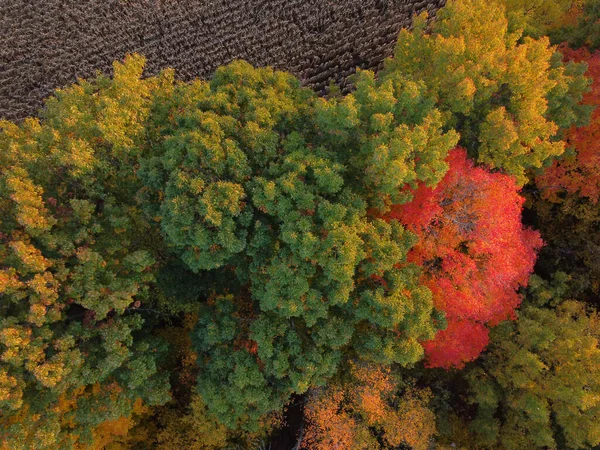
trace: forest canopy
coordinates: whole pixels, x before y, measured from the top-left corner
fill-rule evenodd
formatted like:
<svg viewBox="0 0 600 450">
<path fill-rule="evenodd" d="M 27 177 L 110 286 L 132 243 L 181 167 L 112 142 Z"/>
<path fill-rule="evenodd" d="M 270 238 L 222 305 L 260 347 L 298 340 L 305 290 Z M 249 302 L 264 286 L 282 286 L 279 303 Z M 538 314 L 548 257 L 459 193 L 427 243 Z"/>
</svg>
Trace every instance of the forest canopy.
<svg viewBox="0 0 600 450">
<path fill-rule="evenodd" d="M 289 431 L 296 449 L 491 448 L 590 448 L 600 443 L 600 325 L 597 312 L 599 259 L 598 254 L 598 125 L 599 61 L 592 44 L 579 51 L 550 44 L 558 36 L 576 46 L 575 23 L 589 21 L 590 7 L 541 0 L 532 11 L 513 1 L 453 0 L 432 19 L 415 17 L 412 30 L 401 31 L 395 51 L 379 73 L 357 70 L 351 93 L 319 96 L 290 74 L 237 61 L 220 67 L 209 80 L 178 81 L 172 69 L 144 78 L 145 57 L 134 54 L 115 64 L 113 77 L 101 75 L 55 91 L 37 118 L 0 123 L 0 449 L 257 448 Z"/>
</svg>

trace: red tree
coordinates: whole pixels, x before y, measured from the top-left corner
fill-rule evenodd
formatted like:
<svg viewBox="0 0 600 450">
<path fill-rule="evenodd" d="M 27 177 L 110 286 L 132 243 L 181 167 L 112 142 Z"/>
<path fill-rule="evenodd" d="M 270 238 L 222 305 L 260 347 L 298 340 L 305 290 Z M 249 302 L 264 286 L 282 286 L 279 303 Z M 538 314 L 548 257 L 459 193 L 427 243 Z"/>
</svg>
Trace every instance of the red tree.
<svg viewBox="0 0 600 450">
<path fill-rule="evenodd" d="M 600 196 L 600 108 L 596 108 L 592 115 L 590 125 L 582 127 L 573 127 L 567 131 L 565 138 L 568 147 L 572 148 L 576 151 L 555 162 L 544 174 L 536 179 L 536 183 L 541 192 L 544 199 L 554 201 L 558 199 L 556 195 L 562 191 L 589 198 L 593 203 L 597 203 Z M 587 76 L 591 77 L 593 81 L 590 92 L 585 95 L 583 104 L 596 105 L 600 104 L 600 51 L 591 54 L 585 49 L 574 50 L 566 48 L 562 50 L 566 59 L 578 62 L 586 62 L 588 66 Z"/>
<path fill-rule="evenodd" d="M 434 339 L 423 343 L 427 356 L 427 367 L 462 367 L 465 362 L 475 359 L 488 343 L 488 326 L 494 326 L 503 320 L 514 318 L 514 311 L 521 302 L 517 290 L 527 283 L 536 258 L 536 251 L 543 245 L 538 232 L 522 227 L 521 218 L 523 199 L 513 178 L 500 173 L 492 173 L 480 167 L 474 167 L 463 149 L 454 149 L 447 158 L 450 170 L 434 190 L 421 184 L 414 192 L 414 198 L 410 203 L 394 206 L 385 218 L 398 220 L 419 237 L 419 243 L 410 251 L 409 260 L 423 267 L 423 282 L 432 290 L 436 307 L 445 312 L 449 327 L 439 332 Z"/>
</svg>

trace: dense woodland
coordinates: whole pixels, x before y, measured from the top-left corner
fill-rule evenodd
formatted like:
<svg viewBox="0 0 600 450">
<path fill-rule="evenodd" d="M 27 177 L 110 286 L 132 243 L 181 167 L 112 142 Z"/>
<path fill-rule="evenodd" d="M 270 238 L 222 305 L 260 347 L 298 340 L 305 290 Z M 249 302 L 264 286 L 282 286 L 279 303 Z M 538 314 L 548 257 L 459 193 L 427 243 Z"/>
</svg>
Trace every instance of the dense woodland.
<svg viewBox="0 0 600 450">
<path fill-rule="evenodd" d="M 582 449 L 600 446 L 600 108 L 600 0 L 452 0 L 432 18 L 415 16 L 411 29 L 401 31 L 393 54 L 379 71 L 357 70 L 349 93 L 332 84 L 324 96 L 304 86 L 293 74 L 238 61 L 219 67 L 208 80 L 179 81 L 173 69 L 143 77 L 145 57 L 136 53 L 114 63 L 112 76 L 100 75 L 55 91 L 37 117 L 0 125 L 0 450 L 58 449 L 284 449 L 289 450 Z"/>
</svg>

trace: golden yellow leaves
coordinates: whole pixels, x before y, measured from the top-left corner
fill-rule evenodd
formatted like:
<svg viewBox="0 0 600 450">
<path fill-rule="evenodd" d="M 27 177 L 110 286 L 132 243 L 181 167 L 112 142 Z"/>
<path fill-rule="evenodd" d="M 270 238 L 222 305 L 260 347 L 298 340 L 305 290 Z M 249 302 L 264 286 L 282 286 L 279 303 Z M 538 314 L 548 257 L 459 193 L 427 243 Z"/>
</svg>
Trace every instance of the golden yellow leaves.
<svg viewBox="0 0 600 450">
<path fill-rule="evenodd" d="M 29 243 L 22 240 L 12 240 L 9 245 L 10 247 L 28 272 L 43 272 L 51 266 L 51 262 L 44 258 L 39 250 Z"/>
<path fill-rule="evenodd" d="M 35 185 L 30 179 L 26 171 L 20 168 L 14 168 L 7 176 L 5 180 L 7 186 L 11 192 L 10 197 L 16 205 L 16 218 L 19 224 L 23 226 L 27 232 L 34 236 L 49 230 L 55 224 L 55 219 L 49 216 L 43 202 L 42 195 L 43 191 L 41 187 Z"/>
<path fill-rule="evenodd" d="M 20 408 L 22 405 L 22 399 L 23 393 L 18 381 L 15 377 L 9 375 L 6 369 L 0 369 L 0 402 L 7 403 L 11 409 L 15 410 Z"/>
</svg>

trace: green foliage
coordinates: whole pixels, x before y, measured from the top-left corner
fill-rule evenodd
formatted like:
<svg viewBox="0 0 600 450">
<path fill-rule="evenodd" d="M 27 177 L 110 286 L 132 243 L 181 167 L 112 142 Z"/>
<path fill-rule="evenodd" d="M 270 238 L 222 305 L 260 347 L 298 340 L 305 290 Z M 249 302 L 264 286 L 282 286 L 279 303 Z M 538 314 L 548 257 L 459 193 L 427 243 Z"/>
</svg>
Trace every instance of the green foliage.
<svg viewBox="0 0 600 450">
<path fill-rule="evenodd" d="M 445 322 L 409 253 L 418 239 L 396 220 L 382 221 L 392 206 L 407 203 L 418 186 L 433 188 L 446 176 L 448 152 L 461 141 L 472 158 L 524 180 L 528 171 L 541 167 L 564 150 L 557 129 L 584 123 L 589 110 L 578 103 L 588 84 L 581 65 L 563 63 L 546 38 L 535 40 L 510 31 L 503 7 L 478 0 L 451 2 L 427 35 L 423 18 L 416 21 L 413 32 L 403 31 L 394 57 L 379 76 L 359 70 L 352 94 L 319 98 L 289 74 L 236 61 L 218 69 L 210 81 L 176 82 L 172 70 L 143 79 L 143 57 L 133 56 L 114 66 L 114 78 L 100 76 L 59 91 L 47 103 L 42 119 L 28 119 L 19 125 L 0 122 L 0 230 L 0 448 L 105 448 L 121 428 L 129 429 L 145 405 L 165 405 L 170 399 L 168 378 L 175 382 L 174 399 L 136 432 L 156 431 L 147 444 L 206 449 L 237 441 L 239 429 L 249 437 L 261 436 L 294 393 L 301 395 L 327 385 L 349 366 L 411 368 L 423 357 L 422 342 L 430 340 Z M 596 443 L 597 318 L 578 303 L 565 302 L 554 312 L 539 303 L 525 308 L 519 323 L 500 326 L 482 366 L 470 373 L 484 442 L 509 448 L 562 444 L 576 447 Z M 360 407 L 373 416 L 365 424 L 385 425 L 389 445 L 414 442 L 425 448 L 434 429 L 428 394 L 399 409 L 390 398 L 376 393 L 362 396 Z M 382 421 L 376 404 L 367 403 L 379 397 L 379 404 L 400 412 L 398 421 Z M 424 425 L 397 431 L 416 410 Z M 536 298 L 549 297 L 543 285 L 535 286 Z M 165 335 L 178 354 L 170 360 Z M 427 439 L 417 439 L 421 429 L 427 430 Z M 563 431 L 553 435 L 552 422 Z M 369 394 L 367 378 L 360 386 Z"/>
<path fill-rule="evenodd" d="M 226 283 L 233 296 L 217 297 L 202 308 L 195 339 L 203 363 L 197 386 L 210 411 L 230 426 L 243 425 L 253 429 L 262 415 L 281 408 L 291 393 L 304 393 L 309 387 L 325 383 L 348 353 L 355 352 L 363 358 L 380 362 L 408 364 L 416 362 L 423 354 L 419 342 L 434 332 L 431 297 L 427 289 L 419 286 L 416 267 L 397 267 L 415 240 L 401 226 L 368 217 L 368 208 L 384 209 L 393 201 L 399 201 L 399 187 L 419 181 L 435 183 L 447 169 L 443 159 L 457 140 L 454 133 L 442 134 L 440 115 L 422 94 L 420 85 L 394 77 L 379 83 L 369 72 L 359 74 L 357 92 L 342 99 L 320 100 L 288 75 L 236 62 L 219 70 L 210 82 L 179 86 L 163 114 L 171 121 L 152 153 L 141 161 L 139 175 L 146 185 L 147 215 L 159 222 L 164 238 L 193 272 L 229 266 L 232 280 Z M 373 276 L 385 278 L 383 284 Z"/>
<path fill-rule="evenodd" d="M 165 106 L 170 108 L 169 134 L 156 145 L 149 157 L 142 159 L 139 176 L 149 187 L 160 189 L 161 202 L 155 211 L 167 243 L 176 249 L 185 263 L 194 271 L 213 269 L 232 262 L 232 258 L 246 249 L 248 229 L 252 223 L 252 209 L 246 205 L 246 185 L 255 169 L 261 168 L 277 156 L 279 139 L 278 132 L 287 128 L 286 122 L 299 113 L 308 91 L 299 89 L 299 82 L 288 74 L 254 70 L 246 63 L 236 62 L 228 69 L 223 68 L 217 71 L 211 83 L 198 83 L 179 87 Z"/>
<path fill-rule="evenodd" d="M 595 311 L 588 311 L 584 303 L 564 300 L 554 311 L 540 305 L 555 301 L 565 288 L 560 282 L 551 287 L 537 281 L 532 289 L 533 303 L 524 307 L 516 323 L 504 323 L 492 332 L 492 342 L 489 353 L 484 357 L 480 366 L 469 373 L 468 377 L 473 395 L 472 400 L 477 406 L 477 414 L 471 428 L 487 448 L 519 449 L 526 448 L 590 448 L 600 443 L 600 346 L 600 318 Z"/>
<path fill-rule="evenodd" d="M 393 59 L 389 60 L 381 76 L 383 79 L 397 72 L 424 83 L 428 93 L 442 112 L 446 129 L 454 128 L 461 133 L 461 143 L 477 161 L 502 169 L 515 176 L 523 185 L 526 181 L 525 174 L 528 169 L 539 168 L 564 151 L 564 144 L 555 138 L 559 125 L 564 127 L 585 119 L 585 111 L 576 106 L 586 87 L 582 68 L 564 66 L 545 37 L 538 40 L 526 37 L 519 43 L 520 33 L 508 33 L 508 23 L 503 5 L 476 0 L 450 1 L 437 15 L 431 34 L 426 34 L 424 18 L 416 18 L 413 31 L 401 31 Z"/>
<path fill-rule="evenodd" d="M 600 48 L 600 1 L 596 0 L 585 0 L 581 11 L 571 20 L 559 27 L 550 31 L 549 34 L 553 42 L 560 43 L 566 42 L 573 47 L 580 47 L 585 46 L 592 50 Z"/>
<path fill-rule="evenodd" d="M 210 82 L 175 83 L 172 72 L 141 80 L 143 58 L 131 57 L 116 66 L 113 80 L 100 76 L 65 89 L 49 100 L 42 121 L 30 119 L 19 126 L 3 121 L 0 139 L 0 202 L 4 212 L 0 226 L 2 314 L 2 401 L 8 412 L 1 418 L 9 431 L 2 439 L 16 449 L 39 439 L 39 447 L 92 443 L 97 430 L 132 414 L 134 403 L 161 404 L 168 400 L 166 374 L 159 369 L 164 347 L 153 335 L 153 314 L 201 311 L 194 339 L 201 363 L 197 388 L 210 414 L 230 427 L 258 428 L 263 417 L 282 408 L 291 394 L 324 384 L 349 356 L 386 364 L 412 365 L 422 357 L 421 341 L 432 337 L 436 329 L 430 291 L 419 285 L 419 268 L 403 262 L 415 238 L 395 222 L 389 224 L 369 214 L 409 197 L 398 192 L 404 185 L 424 182 L 433 186 L 448 169 L 443 159 L 458 140 L 454 132 L 443 133 L 441 115 L 424 92 L 424 86 L 395 75 L 379 81 L 368 71 L 358 75 L 356 92 L 344 98 L 319 99 L 290 75 L 237 62 L 219 69 Z M 48 429 L 42 441 L 37 430 Z"/>
<path fill-rule="evenodd" d="M 509 22 L 509 28 L 512 30 L 523 30 L 525 35 L 537 38 L 551 34 L 557 29 L 566 25 L 570 22 L 585 0 L 502 0 L 499 2 L 505 5 Z"/>
<path fill-rule="evenodd" d="M 394 71 L 375 80 L 374 74 L 368 71 L 359 71 L 355 78 L 356 91 L 342 99 L 318 100 L 316 105 L 317 123 L 322 134 L 320 144 L 335 151 L 348 171 L 348 175 L 355 189 L 369 201 L 369 207 L 383 209 L 389 202 L 398 203 L 409 200 L 400 190 L 408 183 L 415 185 L 419 180 L 431 187 L 440 181 L 448 168 L 444 161 L 447 149 L 456 143 L 457 135 L 452 129 L 447 133 L 442 132 L 442 118 L 424 84 L 419 81 L 409 81 L 400 71 Z"/>
<path fill-rule="evenodd" d="M 551 58 L 551 72 L 554 78 L 555 84 L 548 94 L 547 99 L 548 103 L 548 107 L 546 116 L 556 124 L 560 130 L 565 130 L 572 126 L 580 126 L 587 125 L 594 107 L 588 104 L 581 103 L 585 93 L 589 92 L 592 80 L 586 77 L 586 64 L 571 62 L 564 62 L 563 55 L 559 52 L 555 52 Z M 564 140 L 564 135 L 561 131 L 561 136 Z"/>
</svg>

